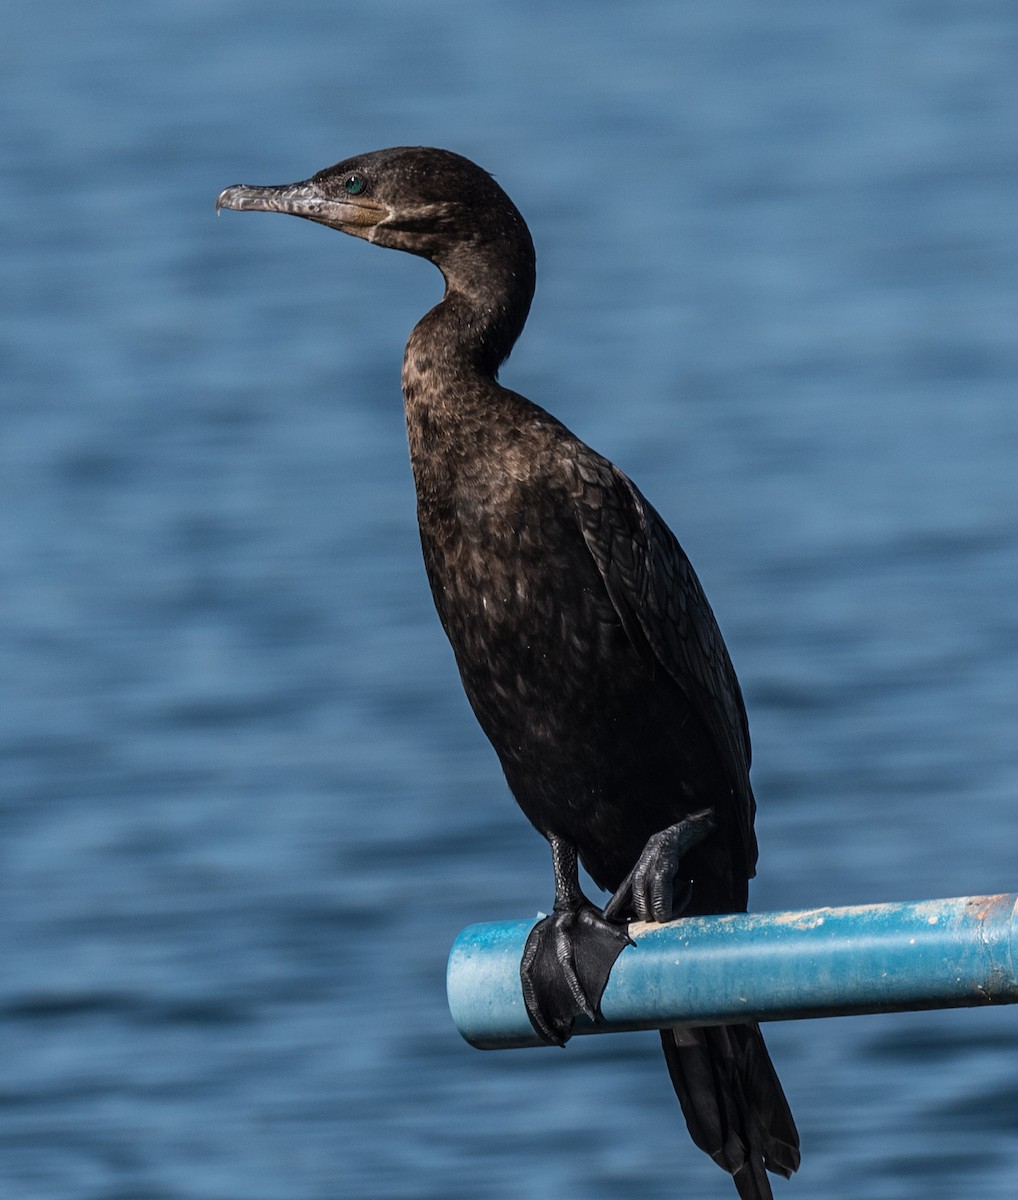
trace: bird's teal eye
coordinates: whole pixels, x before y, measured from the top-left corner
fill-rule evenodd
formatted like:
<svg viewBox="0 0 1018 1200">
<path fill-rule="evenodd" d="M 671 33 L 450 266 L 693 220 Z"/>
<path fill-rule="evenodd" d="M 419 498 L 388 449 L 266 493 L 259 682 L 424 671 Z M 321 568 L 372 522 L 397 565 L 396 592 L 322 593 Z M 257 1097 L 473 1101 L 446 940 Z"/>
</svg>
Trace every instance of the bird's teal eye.
<svg viewBox="0 0 1018 1200">
<path fill-rule="evenodd" d="M 345 179 L 343 185 L 345 191 L 350 195 L 357 195 L 363 192 L 366 186 L 365 180 L 362 176 L 354 174 Z"/>
</svg>

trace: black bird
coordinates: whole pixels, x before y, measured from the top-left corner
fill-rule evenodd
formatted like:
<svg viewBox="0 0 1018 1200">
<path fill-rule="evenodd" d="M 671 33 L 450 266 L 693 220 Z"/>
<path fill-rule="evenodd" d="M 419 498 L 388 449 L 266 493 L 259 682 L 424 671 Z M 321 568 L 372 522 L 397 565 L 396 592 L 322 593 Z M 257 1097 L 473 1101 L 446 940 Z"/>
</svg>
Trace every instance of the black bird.
<svg viewBox="0 0 1018 1200">
<path fill-rule="evenodd" d="M 520 971 L 530 1020 L 546 1041 L 564 1043 L 579 1012 L 595 1017 L 608 970 L 627 941 L 625 918 L 665 922 L 678 915 L 744 911 L 757 857 L 748 726 L 740 689 L 719 629 L 690 562 L 663 520 L 626 476 L 541 408 L 497 382 L 497 372 L 522 331 L 536 286 L 532 237 L 515 205 L 487 172 L 448 150 L 415 147 L 360 154 L 290 186 L 230 186 L 218 197 L 217 208 L 284 212 L 429 259 L 445 276 L 445 296 L 414 328 L 404 353 L 403 392 L 423 554 L 437 610 L 455 655 L 467 696 L 523 812 L 550 843 L 555 877 L 555 909 L 532 932 Z M 734 1177 L 741 1198 L 771 1197 L 765 1169 L 788 1177 L 800 1163 L 796 1128 L 757 1024 L 661 1031 L 667 1065 L 694 1142 Z M 614 894 L 602 913 L 584 896 L 577 874 L 577 858 L 600 887 Z"/>
</svg>

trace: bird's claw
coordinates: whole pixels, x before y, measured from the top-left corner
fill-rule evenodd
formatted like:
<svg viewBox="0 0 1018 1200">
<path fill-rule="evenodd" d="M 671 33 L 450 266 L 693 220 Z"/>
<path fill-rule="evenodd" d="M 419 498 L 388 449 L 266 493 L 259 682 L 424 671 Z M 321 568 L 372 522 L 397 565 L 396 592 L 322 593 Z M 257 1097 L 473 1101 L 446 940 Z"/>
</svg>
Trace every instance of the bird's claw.
<svg viewBox="0 0 1018 1200">
<path fill-rule="evenodd" d="M 604 916 L 609 920 L 619 921 L 629 914 L 642 921 L 666 922 L 678 916 L 688 903 L 692 885 L 688 880 L 679 885 L 677 880 L 683 856 L 715 829 L 713 809 L 705 809 L 651 836 L 634 867 L 604 908 Z"/>
<path fill-rule="evenodd" d="M 632 942 L 623 926 L 609 921 L 591 904 L 585 903 L 577 907 L 555 911 L 537 923 L 528 937 L 520 967 L 520 975 L 524 1001 L 532 1025 L 540 1037 L 549 1044 L 564 1045 L 572 1033 L 574 1017 L 582 1015 L 593 1021 L 600 1017 L 600 1002 L 612 968 L 621 951 Z"/>
</svg>

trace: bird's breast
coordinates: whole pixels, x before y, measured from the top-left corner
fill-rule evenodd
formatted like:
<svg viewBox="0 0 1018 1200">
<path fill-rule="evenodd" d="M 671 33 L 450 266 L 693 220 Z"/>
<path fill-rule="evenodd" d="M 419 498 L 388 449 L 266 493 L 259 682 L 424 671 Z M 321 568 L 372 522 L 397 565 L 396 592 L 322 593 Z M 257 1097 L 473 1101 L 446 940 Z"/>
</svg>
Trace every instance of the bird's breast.
<svg viewBox="0 0 1018 1200">
<path fill-rule="evenodd" d="M 559 498 L 535 497 L 532 490 L 505 487 L 500 494 L 472 489 L 465 494 L 450 493 L 441 504 L 422 502 L 419 516 L 424 557 L 438 612 L 457 659 L 468 695 L 484 725 L 483 711 L 497 709 L 503 722 L 523 711 L 548 711 L 573 680 L 582 679 L 591 685 L 620 642 L 621 626 L 578 527 Z"/>
</svg>

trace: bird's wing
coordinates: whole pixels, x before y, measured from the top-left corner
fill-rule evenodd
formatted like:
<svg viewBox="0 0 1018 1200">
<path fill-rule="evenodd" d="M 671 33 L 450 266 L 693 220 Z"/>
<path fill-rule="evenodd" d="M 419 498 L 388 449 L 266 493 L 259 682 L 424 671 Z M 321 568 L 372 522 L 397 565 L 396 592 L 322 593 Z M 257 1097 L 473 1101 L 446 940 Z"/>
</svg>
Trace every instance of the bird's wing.
<svg viewBox="0 0 1018 1200">
<path fill-rule="evenodd" d="M 706 724 L 730 779 L 740 816 L 750 874 L 755 866 L 754 805 L 749 779 L 751 748 L 747 717 L 739 684 L 716 620 L 692 566 L 671 530 L 631 481 L 608 461 L 590 451 L 573 456 L 575 512 L 584 538 L 628 637 L 652 671 L 663 668 L 690 700 Z"/>
</svg>

